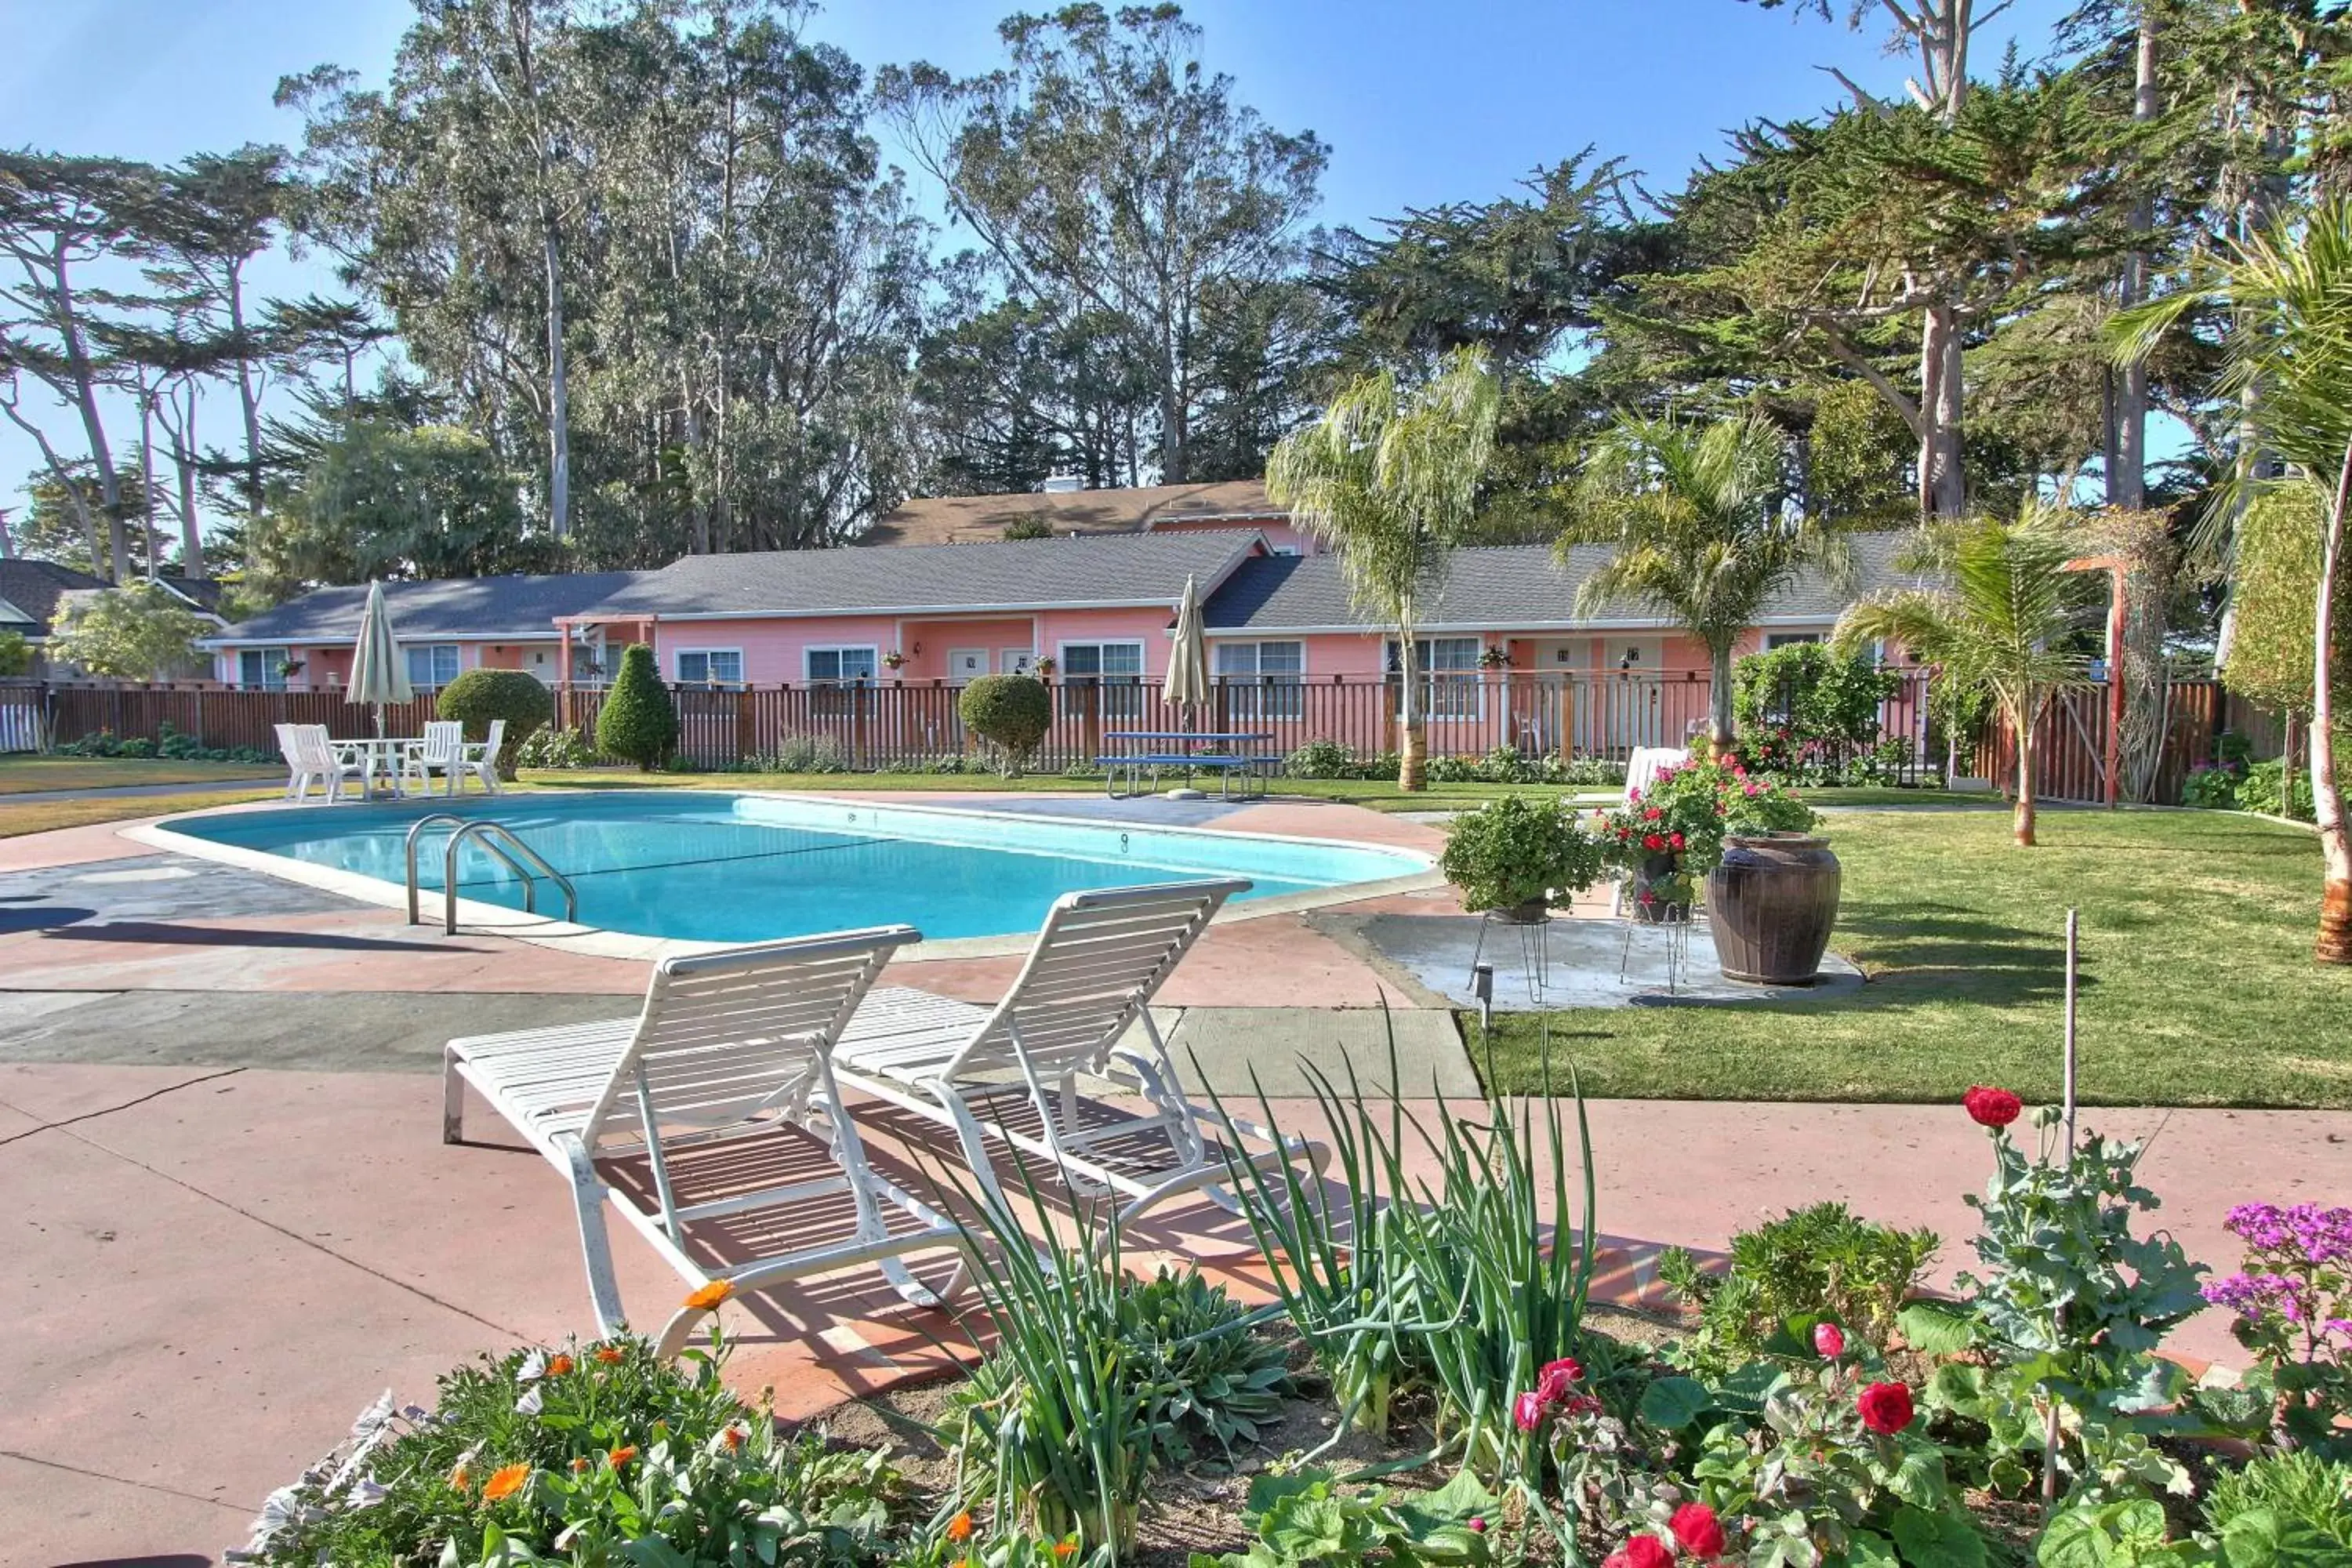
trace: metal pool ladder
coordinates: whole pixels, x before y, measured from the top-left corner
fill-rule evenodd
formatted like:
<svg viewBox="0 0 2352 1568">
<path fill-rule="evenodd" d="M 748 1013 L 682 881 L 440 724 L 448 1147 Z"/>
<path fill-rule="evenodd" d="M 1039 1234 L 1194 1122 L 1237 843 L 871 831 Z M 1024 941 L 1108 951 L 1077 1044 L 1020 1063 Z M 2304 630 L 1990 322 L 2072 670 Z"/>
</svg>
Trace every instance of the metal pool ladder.
<svg viewBox="0 0 2352 1568">
<path fill-rule="evenodd" d="M 425 830 L 437 825 L 454 825 L 444 852 L 445 934 L 455 934 L 457 929 L 457 859 L 463 845 L 470 838 L 512 871 L 522 884 L 526 913 L 536 913 L 537 873 L 553 882 L 563 895 L 566 922 L 577 923 L 577 900 L 575 885 L 503 824 L 491 818 L 467 818 L 449 813 L 432 813 L 417 820 L 407 832 L 404 847 L 405 887 L 409 924 L 421 924 L 418 876 L 418 845 Z"/>
</svg>

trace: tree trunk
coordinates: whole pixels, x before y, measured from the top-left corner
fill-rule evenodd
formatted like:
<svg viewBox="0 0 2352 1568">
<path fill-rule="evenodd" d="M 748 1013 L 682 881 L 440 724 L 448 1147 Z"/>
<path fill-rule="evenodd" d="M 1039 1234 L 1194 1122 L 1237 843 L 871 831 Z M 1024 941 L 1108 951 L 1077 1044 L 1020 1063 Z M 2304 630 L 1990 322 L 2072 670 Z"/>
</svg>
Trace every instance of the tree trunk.
<svg viewBox="0 0 2352 1568">
<path fill-rule="evenodd" d="M 554 212 L 542 197 L 542 223 L 546 280 L 546 310 L 550 361 L 550 507 L 551 531 L 559 542 L 569 536 L 569 507 L 568 379 L 564 346 L 564 303 L 560 271 L 561 260 L 559 237 Z"/>
<path fill-rule="evenodd" d="M 232 332 L 240 351 L 236 362 L 236 379 L 247 443 L 244 488 L 248 527 L 257 525 L 263 513 L 262 436 L 258 412 L 258 396 L 251 372 L 252 358 L 247 340 L 242 310 L 241 261 L 232 258 L 226 267 L 226 289 Z"/>
<path fill-rule="evenodd" d="M 1414 637 L 1410 628 L 1401 628 L 1403 634 L 1400 639 L 1402 678 L 1400 753 L 1400 789 L 1410 793 L 1425 789 L 1424 764 L 1424 736 L 1419 689 L 1418 660 Z"/>
<path fill-rule="evenodd" d="M 183 427 L 173 430 L 167 420 L 166 427 L 173 440 L 172 454 L 177 476 L 179 500 L 178 510 L 183 539 L 183 571 L 190 579 L 204 580 L 209 576 L 203 548 L 196 501 L 195 426 L 197 401 L 193 384 L 187 388 Z"/>
<path fill-rule="evenodd" d="M 2013 837 L 2016 846 L 2031 847 L 2036 846 L 2033 766 L 2033 722 L 2032 717 L 2011 716 L 2017 738 L 2017 780 L 2013 816 Z"/>
<path fill-rule="evenodd" d="M 2149 395 L 2148 374 L 2144 361 L 2135 361 L 2110 375 L 2110 429 L 2105 490 L 2108 506 L 2132 510 L 2142 510 L 2146 503 L 2146 431 Z M 2138 7 L 2134 121 L 2144 123 L 2156 120 L 2158 110 L 2156 57 L 2158 28 L 2150 0 L 2142 0 Z M 2136 250 L 2125 257 L 2118 289 L 2118 307 L 2126 310 L 2140 301 L 2146 291 L 2146 256 Z M 2152 204 L 2143 198 L 2131 214 L 2130 227 L 2135 234 L 2146 234 L 2153 228 Z"/>
<path fill-rule="evenodd" d="M 1710 644 L 1713 688 L 1710 694 L 1710 724 L 1712 742 L 1718 756 L 1728 753 L 1735 739 L 1734 691 L 1732 642 L 1727 638 L 1719 644 Z"/>
<path fill-rule="evenodd" d="M 1917 473 L 1919 505 L 1923 519 L 1949 519 L 1962 516 L 1966 506 L 1965 479 L 1961 468 L 1961 422 L 1963 386 L 1960 339 L 1955 310 L 1948 300 L 1930 304 L 1924 312 L 1921 353 L 1920 441 Z"/>
<path fill-rule="evenodd" d="M 2347 446 L 2330 508 L 2315 594 L 2313 705 L 2310 724 L 2311 785 L 2324 868 L 2323 894 L 2315 957 L 2321 963 L 2352 964 L 2352 838 L 2348 838 L 2342 797 L 2336 773 L 2334 753 L 2333 686 L 2335 595 L 2345 541 L 2347 509 L 2352 505 L 2352 446 Z"/>
</svg>

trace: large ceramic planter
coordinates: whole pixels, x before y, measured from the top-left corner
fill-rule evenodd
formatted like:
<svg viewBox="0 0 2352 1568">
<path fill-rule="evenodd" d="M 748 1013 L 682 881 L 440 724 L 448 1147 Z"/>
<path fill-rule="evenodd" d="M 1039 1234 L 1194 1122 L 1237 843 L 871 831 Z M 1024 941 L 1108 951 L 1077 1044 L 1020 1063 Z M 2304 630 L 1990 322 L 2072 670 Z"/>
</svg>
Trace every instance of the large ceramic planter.
<svg viewBox="0 0 2352 1568">
<path fill-rule="evenodd" d="M 1690 917 L 1690 900 L 1686 885 L 1680 880 L 1680 857 L 1675 853 L 1661 853 L 1646 856 L 1632 871 L 1630 893 L 1633 917 L 1638 923 L 1667 923 L 1687 921 Z"/>
<path fill-rule="evenodd" d="M 1816 980 L 1837 912 L 1841 878 L 1840 864 L 1824 839 L 1802 833 L 1777 833 L 1749 837 L 1727 836 L 1722 860 L 1707 879 L 1708 923 L 1724 976 L 1738 981 L 1777 985 L 1808 985 Z"/>
</svg>

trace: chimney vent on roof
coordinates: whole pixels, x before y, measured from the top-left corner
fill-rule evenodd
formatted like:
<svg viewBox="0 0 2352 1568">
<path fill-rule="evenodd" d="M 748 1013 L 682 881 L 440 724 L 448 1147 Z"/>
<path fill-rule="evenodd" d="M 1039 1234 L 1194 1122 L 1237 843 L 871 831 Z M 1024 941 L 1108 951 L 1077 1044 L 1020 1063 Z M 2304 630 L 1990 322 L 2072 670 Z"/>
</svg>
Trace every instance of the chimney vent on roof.
<svg viewBox="0 0 2352 1568">
<path fill-rule="evenodd" d="M 1052 475 L 1046 478 L 1042 486 L 1040 493 L 1050 494 L 1074 493 L 1084 489 L 1084 482 L 1081 477 L 1065 473 Z"/>
</svg>

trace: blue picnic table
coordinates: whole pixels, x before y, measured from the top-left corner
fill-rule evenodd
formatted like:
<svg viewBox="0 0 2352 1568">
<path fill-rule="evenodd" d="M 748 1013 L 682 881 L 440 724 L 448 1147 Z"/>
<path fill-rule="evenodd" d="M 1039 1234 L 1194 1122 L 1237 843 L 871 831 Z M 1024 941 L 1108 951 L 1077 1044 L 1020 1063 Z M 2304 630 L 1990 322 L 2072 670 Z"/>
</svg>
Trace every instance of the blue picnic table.
<svg viewBox="0 0 2352 1568">
<path fill-rule="evenodd" d="M 1218 775 L 1222 795 L 1232 797 L 1234 779 L 1239 778 L 1242 798 L 1250 798 L 1253 780 L 1261 797 L 1265 792 L 1265 781 L 1282 759 L 1255 749 L 1275 738 L 1271 731 L 1118 731 L 1104 732 L 1103 741 L 1129 748 L 1097 756 L 1096 764 L 1105 770 L 1107 794 L 1117 797 L 1123 774 L 1130 794 L 1143 794 L 1143 776 L 1149 770 L 1156 785 L 1161 773 L 1183 772 L 1188 788 L 1196 774 L 1205 771 Z"/>
</svg>

